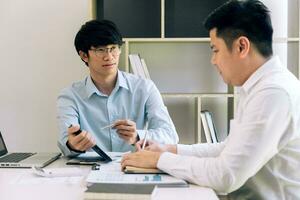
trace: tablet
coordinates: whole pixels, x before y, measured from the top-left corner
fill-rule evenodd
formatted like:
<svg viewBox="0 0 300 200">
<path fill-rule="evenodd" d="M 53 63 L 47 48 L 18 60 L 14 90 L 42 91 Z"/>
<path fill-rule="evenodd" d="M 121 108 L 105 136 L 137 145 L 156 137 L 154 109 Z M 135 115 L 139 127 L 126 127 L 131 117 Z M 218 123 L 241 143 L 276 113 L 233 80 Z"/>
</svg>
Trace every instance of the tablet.
<svg viewBox="0 0 300 200">
<path fill-rule="evenodd" d="M 101 148 L 96 145 L 91 148 L 103 159 L 100 161 L 105 162 L 110 162 L 112 161 L 111 157 L 106 154 Z M 82 131 L 80 128 L 79 130 L 78 130 L 72 134 L 76 135 L 80 134 Z M 69 127 L 69 128 L 72 127 L 72 123 Z"/>
</svg>

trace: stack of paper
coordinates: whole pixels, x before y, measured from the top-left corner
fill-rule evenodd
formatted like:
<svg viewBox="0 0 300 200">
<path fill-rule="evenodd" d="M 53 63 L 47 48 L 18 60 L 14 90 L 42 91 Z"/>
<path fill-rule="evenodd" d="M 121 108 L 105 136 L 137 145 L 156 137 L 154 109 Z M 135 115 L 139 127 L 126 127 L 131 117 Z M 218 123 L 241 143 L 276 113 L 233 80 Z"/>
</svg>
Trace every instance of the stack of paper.
<svg viewBox="0 0 300 200">
<path fill-rule="evenodd" d="M 129 59 L 131 67 L 133 74 L 137 75 L 138 76 L 146 79 L 150 79 L 150 77 L 149 72 L 144 59 L 140 58 L 139 54 L 130 54 L 129 57 Z"/>
</svg>

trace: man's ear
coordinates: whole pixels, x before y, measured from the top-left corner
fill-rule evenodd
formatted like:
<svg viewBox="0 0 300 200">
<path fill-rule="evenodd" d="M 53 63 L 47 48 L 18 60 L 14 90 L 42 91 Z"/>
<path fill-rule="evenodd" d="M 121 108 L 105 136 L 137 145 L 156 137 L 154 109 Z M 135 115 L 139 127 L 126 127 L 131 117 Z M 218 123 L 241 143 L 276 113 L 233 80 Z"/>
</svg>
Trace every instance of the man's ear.
<svg viewBox="0 0 300 200">
<path fill-rule="evenodd" d="M 239 37 L 236 41 L 237 49 L 239 56 L 241 56 L 243 58 L 249 54 L 250 48 L 251 43 L 250 42 L 248 38 L 244 36 Z"/>
<path fill-rule="evenodd" d="M 79 53 L 79 55 L 83 61 L 87 63 L 88 61 L 88 55 L 84 52 L 80 50 Z"/>
</svg>

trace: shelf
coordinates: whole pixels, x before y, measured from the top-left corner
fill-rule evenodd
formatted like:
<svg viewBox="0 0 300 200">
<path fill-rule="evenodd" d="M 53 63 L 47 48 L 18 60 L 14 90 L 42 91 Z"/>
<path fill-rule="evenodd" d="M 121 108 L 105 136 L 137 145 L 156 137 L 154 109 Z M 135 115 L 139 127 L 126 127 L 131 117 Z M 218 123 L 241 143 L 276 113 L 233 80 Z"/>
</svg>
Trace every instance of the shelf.
<svg viewBox="0 0 300 200">
<path fill-rule="evenodd" d="M 278 38 L 273 38 L 273 42 L 275 43 L 279 43 L 294 42 L 299 42 L 300 40 L 299 38 L 291 37 L 293 38 L 287 38 L 282 37 Z"/>
<path fill-rule="evenodd" d="M 299 42 L 300 40 L 300 38 L 288 38 L 288 42 Z"/>
<path fill-rule="evenodd" d="M 160 91 L 178 132 L 180 141 L 186 144 L 205 142 L 203 139 L 203 132 L 201 122 L 201 118 L 199 114 L 202 109 L 206 109 L 212 111 L 215 116 L 215 122 L 219 131 L 223 131 L 222 135 L 224 140 L 229 129 L 229 122 L 234 116 L 234 112 L 238 103 L 239 95 L 238 90 L 225 84 L 217 71 L 210 63 L 210 39 L 202 23 L 208 12 L 227 0 L 204 1 L 194 0 L 154 0 L 153 2 L 148 0 L 91 0 L 103 4 L 102 8 L 98 6 L 98 12 L 101 11 L 106 19 L 114 21 L 121 30 L 124 43 L 119 65 L 125 68 L 119 68 L 130 73 L 130 66 L 128 60 L 128 55 L 132 53 L 139 53 L 141 57 L 145 59 L 152 79 Z M 284 65 L 286 65 L 291 72 L 300 78 L 300 71 L 299 67 L 300 59 L 300 31 L 299 22 L 300 20 L 299 9 L 300 4 L 295 1 L 288 1 L 288 22 L 290 22 L 287 31 L 280 31 L 285 29 L 284 24 L 278 23 L 273 24 L 274 30 L 273 46 L 274 54 L 278 54 Z M 279 13 L 274 23 L 283 18 Z M 283 12 L 275 7 L 272 8 L 277 12 Z M 137 24 L 143 22 L 142 26 Z M 150 29 L 151 33 L 146 31 Z"/>
<path fill-rule="evenodd" d="M 134 42 L 166 42 L 210 42 L 210 38 L 123 38 L 123 41 Z"/>
<path fill-rule="evenodd" d="M 204 37 L 202 38 L 123 38 L 123 41 L 126 42 L 144 43 L 157 42 L 210 42 L 210 38 Z M 276 37 L 278 38 L 273 38 L 273 42 L 276 43 L 296 42 L 300 42 L 300 38 L 296 37 L 287 38 L 283 37 Z"/>
<path fill-rule="evenodd" d="M 235 95 L 236 94 L 220 93 L 162 93 L 162 96 L 165 97 L 175 97 L 179 98 L 183 97 L 194 98 L 198 97 L 201 98 L 209 98 L 226 97 L 234 97 Z"/>
</svg>

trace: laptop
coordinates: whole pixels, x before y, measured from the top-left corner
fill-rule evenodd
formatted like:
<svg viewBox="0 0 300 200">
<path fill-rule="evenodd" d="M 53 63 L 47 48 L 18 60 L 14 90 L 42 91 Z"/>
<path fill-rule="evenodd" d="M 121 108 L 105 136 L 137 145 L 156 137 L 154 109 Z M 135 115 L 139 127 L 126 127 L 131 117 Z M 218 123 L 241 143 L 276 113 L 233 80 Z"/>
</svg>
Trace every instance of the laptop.
<svg viewBox="0 0 300 200">
<path fill-rule="evenodd" d="M 61 154 L 59 153 L 28 153 L 30 152 L 24 153 L 8 153 L 4 140 L 0 131 L 0 168 L 31 168 L 32 166 L 43 167 L 49 164 L 55 160 L 58 159 Z"/>
</svg>

